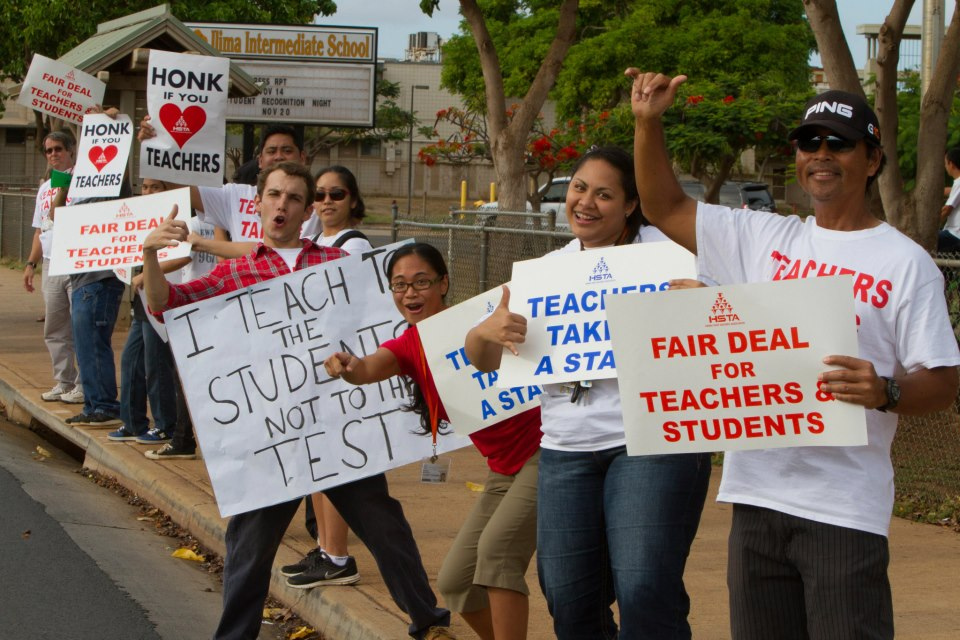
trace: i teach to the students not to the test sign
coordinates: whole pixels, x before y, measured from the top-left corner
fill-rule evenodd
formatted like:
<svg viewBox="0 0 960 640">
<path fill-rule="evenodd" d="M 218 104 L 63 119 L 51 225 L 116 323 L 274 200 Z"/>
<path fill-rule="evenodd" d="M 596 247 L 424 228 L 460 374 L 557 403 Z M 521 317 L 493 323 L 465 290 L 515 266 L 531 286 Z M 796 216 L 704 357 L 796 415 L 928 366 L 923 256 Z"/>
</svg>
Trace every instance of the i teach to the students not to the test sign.
<svg viewBox="0 0 960 640">
<path fill-rule="evenodd" d="M 628 452 L 633 455 L 755 449 L 800 446 L 859 446 L 868 443 L 864 407 L 838 401 L 819 387 L 818 375 L 829 368 L 822 359 L 829 355 L 858 356 L 856 325 L 849 275 L 664 292 L 648 296 L 618 296 L 607 303 L 607 315 L 618 365 L 618 374 Z"/>
</svg>

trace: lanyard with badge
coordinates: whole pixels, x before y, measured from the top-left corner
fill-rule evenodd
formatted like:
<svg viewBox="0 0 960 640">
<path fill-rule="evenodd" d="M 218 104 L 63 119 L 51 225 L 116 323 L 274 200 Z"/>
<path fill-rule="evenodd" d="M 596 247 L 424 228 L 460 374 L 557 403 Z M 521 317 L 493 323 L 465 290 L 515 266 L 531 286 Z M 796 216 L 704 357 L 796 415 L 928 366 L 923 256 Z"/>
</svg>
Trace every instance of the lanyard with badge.
<svg viewBox="0 0 960 640">
<path fill-rule="evenodd" d="M 437 443 L 439 416 L 439 395 L 435 392 L 428 394 L 425 382 L 431 378 L 422 344 L 418 336 L 418 344 L 420 359 L 421 378 L 424 382 L 421 386 L 421 391 L 427 404 L 432 440 L 432 456 L 424 460 L 421 470 L 421 482 L 428 483 L 444 483 L 448 480 L 451 463 L 450 458 L 440 458 L 437 454 Z"/>
</svg>

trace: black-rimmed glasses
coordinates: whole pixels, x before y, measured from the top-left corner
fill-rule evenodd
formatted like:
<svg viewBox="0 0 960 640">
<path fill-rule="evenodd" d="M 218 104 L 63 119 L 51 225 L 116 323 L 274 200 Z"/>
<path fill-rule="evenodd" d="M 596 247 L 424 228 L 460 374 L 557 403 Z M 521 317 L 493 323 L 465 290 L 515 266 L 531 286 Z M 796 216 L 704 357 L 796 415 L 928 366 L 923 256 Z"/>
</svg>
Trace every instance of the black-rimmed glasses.
<svg viewBox="0 0 960 640">
<path fill-rule="evenodd" d="M 428 289 L 433 285 L 441 281 L 444 276 L 438 276 L 437 278 L 433 279 L 422 278 L 409 283 L 401 281 L 391 282 L 388 288 L 395 293 L 405 293 L 410 286 L 417 291 L 422 291 Z"/>
</svg>

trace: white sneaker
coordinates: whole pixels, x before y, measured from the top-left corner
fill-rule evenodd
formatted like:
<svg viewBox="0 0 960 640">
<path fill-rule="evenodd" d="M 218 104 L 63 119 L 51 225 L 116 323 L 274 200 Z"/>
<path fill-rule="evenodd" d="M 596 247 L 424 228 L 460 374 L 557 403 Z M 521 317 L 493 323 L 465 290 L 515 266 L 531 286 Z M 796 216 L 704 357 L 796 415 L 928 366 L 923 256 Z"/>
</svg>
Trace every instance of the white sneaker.
<svg viewBox="0 0 960 640">
<path fill-rule="evenodd" d="M 59 399 L 62 402 L 70 404 L 83 404 L 85 399 L 82 386 L 78 385 L 72 390 L 61 395 Z"/>
<path fill-rule="evenodd" d="M 50 390 L 41 394 L 42 401 L 53 402 L 61 400 L 61 398 L 67 391 L 66 387 L 61 383 L 59 383 Z"/>
</svg>

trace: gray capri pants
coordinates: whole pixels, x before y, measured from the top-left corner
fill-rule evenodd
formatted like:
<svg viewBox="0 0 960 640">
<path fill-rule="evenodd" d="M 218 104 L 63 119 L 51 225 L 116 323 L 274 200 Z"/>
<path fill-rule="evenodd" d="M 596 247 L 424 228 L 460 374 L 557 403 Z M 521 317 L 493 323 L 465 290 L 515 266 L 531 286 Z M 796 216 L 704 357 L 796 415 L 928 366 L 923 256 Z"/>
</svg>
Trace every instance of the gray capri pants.
<svg viewBox="0 0 960 640">
<path fill-rule="evenodd" d="M 525 574 L 536 547 L 536 505 L 539 451 L 537 451 L 513 477 L 490 471 L 486 479 L 483 492 L 461 528 L 441 567 L 438 579 L 438 587 L 448 608 L 456 612 L 471 612 L 489 607 L 486 587 L 506 589 L 529 595 Z"/>
</svg>

